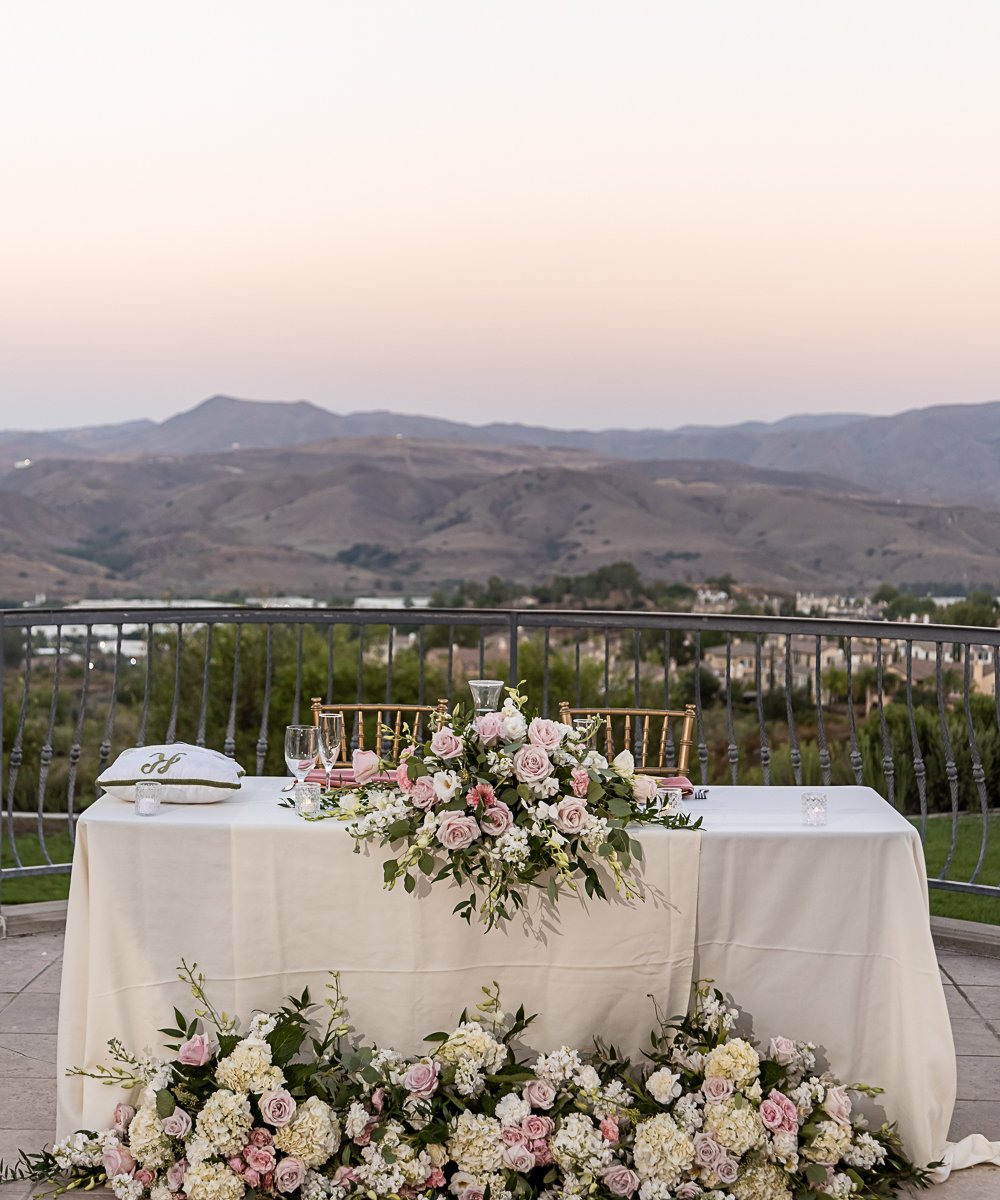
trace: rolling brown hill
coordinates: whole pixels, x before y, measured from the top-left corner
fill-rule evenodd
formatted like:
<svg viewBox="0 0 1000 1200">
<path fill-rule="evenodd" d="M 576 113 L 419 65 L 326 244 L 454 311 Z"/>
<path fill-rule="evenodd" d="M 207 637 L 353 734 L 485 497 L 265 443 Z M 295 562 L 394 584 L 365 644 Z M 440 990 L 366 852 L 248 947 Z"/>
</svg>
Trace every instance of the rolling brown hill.
<svg viewBox="0 0 1000 1200">
<path fill-rule="evenodd" d="M 0 597 L 22 600 L 43 589 L 51 597 L 301 592 L 327 598 L 374 592 L 420 594 L 451 582 L 497 575 L 530 583 L 628 558 L 648 577 L 691 582 L 728 572 L 743 583 L 787 591 L 803 588 L 868 588 L 882 581 L 991 583 L 1000 576 L 1000 522 L 996 513 L 973 507 L 952 508 L 891 501 L 825 474 L 753 467 L 725 461 L 625 461 L 584 451 L 523 447 L 461 446 L 449 442 L 377 437 L 200 455 L 120 456 L 105 460 L 45 459 L 29 468 L 0 474 Z"/>
</svg>

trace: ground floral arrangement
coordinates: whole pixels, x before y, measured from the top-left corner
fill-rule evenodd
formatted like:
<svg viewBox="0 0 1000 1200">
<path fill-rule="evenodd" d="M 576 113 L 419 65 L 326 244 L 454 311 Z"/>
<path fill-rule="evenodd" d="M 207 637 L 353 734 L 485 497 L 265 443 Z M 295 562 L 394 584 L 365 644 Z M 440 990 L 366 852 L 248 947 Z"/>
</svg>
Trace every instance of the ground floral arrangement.
<svg viewBox="0 0 1000 1200">
<path fill-rule="evenodd" d="M 907 1160 L 893 1128 L 870 1129 L 855 1108 L 850 1091 L 878 1094 L 875 1088 L 847 1088 L 827 1073 L 817 1074 L 813 1045 L 775 1037 L 764 1054 L 733 1032 L 738 1016 L 719 991 L 700 985 L 689 1017 L 656 1023 L 646 1064 L 636 1068 L 598 1040 L 590 1054 L 566 1047 L 531 1058 L 518 1058 L 513 1047 L 532 1021 L 521 1009 L 506 1017 L 495 983 L 471 1017 L 464 1011 L 454 1031 L 429 1035 L 427 1054 L 413 1059 L 351 1038 L 338 976 L 334 975 L 324 1006 L 312 1006 L 307 992 L 275 1012 L 255 1015 L 242 1036 L 236 1021 L 212 1007 L 197 969 L 182 966 L 181 975 L 191 986 L 202 1018 L 190 1022 L 176 1009 L 170 1062 L 130 1054 L 118 1041 L 109 1042 L 114 1066 L 74 1073 L 129 1089 L 139 1105 L 117 1104 L 109 1129 L 83 1132 L 0 1170 L 1 1177 L 52 1182 L 58 1191 L 109 1185 L 119 1200 L 242 1200 L 244 1196 L 280 1195 L 312 1200 L 583 1200 L 590 1197 L 647 1200 L 784 1200 L 793 1196 L 888 1197 L 905 1183 L 926 1184 L 927 1174 Z M 324 1010 L 325 1024 L 313 1020 L 316 1007 Z"/>
<path fill-rule="evenodd" d="M 610 762 L 590 745 L 601 721 L 585 730 L 525 713 L 526 698 L 511 687 L 502 710 L 474 717 L 456 706 L 450 721 L 425 742 L 406 748 L 389 781 L 376 779 L 387 767 L 373 751 L 354 752 L 355 788 L 326 794 L 319 812 L 305 819 L 347 819 L 358 850 L 364 841 L 393 847 L 398 853 L 384 863 L 384 882 L 390 889 L 401 879 L 406 891 L 413 892 L 421 875 L 436 883 L 452 880 L 472 890 L 453 910 L 469 922 L 475 912 L 488 928 L 507 920 L 524 905 L 530 887 L 543 888 L 554 905 L 564 890 L 577 891 L 581 881 L 588 897 L 608 899 L 602 877 L 612 880 L 616 892 L 630 900 L 642 897 L 632 864 L 642 858 L 641 844 L 627 833 L 627 824 L 654 823 L 669 828 L 697 828 L 702 820 L 656 806 L 657 780 L 635 772 L 633 756 L 626 750 Z"/>
</svg>

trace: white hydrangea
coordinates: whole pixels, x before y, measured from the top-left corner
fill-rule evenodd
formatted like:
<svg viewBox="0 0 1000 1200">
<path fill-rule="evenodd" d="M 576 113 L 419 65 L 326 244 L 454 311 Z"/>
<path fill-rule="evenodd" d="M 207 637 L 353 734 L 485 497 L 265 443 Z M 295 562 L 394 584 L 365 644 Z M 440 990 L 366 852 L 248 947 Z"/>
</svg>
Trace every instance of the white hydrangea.
<svg viewBox="0 0 1000 1200">
<path fill-rule="evenodd" d="M 550 1054 L 539 1056 L 533 1065 L 534 1074 L 547 1080 L 554 1085 L 570 1081 L 582 1065 L 579 1055 L 576 1050 L 564 1046 Z"/>
<path fill-rule="evenodd" d="M 759 1055 L 750 1043 L 740 1038 L 734 1038 L 710 1051 L 705 1057 L 704 1070 L 706 1078 L 721 1078 L 731 1080 L 737 1088 L 751 1084 L 759 1074 Z"/>
<path fill-rule="evenodd" d="M 501 1169 L 503 1144 L 500 1120 L 480 1114 L 464 1111 L 452 1123 L 448 1146 L 449 1154 L 461 1171 L 467 1171 L 478 1178 Z"/>
<path fill-rule="evenodd" d="M 173 1155 L 170 1139 L 163 1133 L 162 1126 L 153 1106 L 143 1105 L 138 1108 L 129 1126 L 128 1143 L 130 1152 L 141 1165 L 155 1170 L 172 1161 Z"/>
<path fill-rule="evenodd" d="M 869 1133 L 862 1133 L 843 1156 L 843 1161 L 855 1168 L 865 1170 L 870 1170 L 875 1166 L 884 1163 L 886 1154 L 885 1147 Z"/>
<path fill-rule="evenodd" d="M 285 1081 L 282 1071 L 272 1065 L 272 1053 L 270 1045 L 262 1039 L 255 1036 L 250 1036 L 236 1045 L 230 1055 L 220 1061 L 216 1069 L 216 1080 L 222 1087 L 234 1092 L 251 1092 L 258 1095 L 281 1087 Z"/>
<path fill-rule="evenodd" d="M 215 1151 L 210 1141 L 206 1137 L 195 1136 L 186 1143 L 185 1156 L 190 1164 L 198 1164 L 206 1161 L 214 1156 Z"/>
<path fill-rule="evenodd" d="M 166 1184 L 161 1182 L 153 1185 L 150 1190 L 150 1200 L 174 1200 L 174 1195 L 170 1190 Z"/>
<path fill-rule="evenodd" d="M 682 1089 L 679 1081 L 680 1076 L 663 1067 L 659 1069 L 650 1075 L 646 1082 L 646 1087 L 651 1096 L 660 1104 L 667 1105 L 681 1095 Z"/>
<path fill-rule="evenodd" d="M 437 1049 L 435 1056 L 442 1063 L 456 1066 L 463 1061 L 472 1062 L 476 1067 L 489 1073 L 497 1072 L 507 1059 L 507 1048 L 497 1040 L 492 1033 L 476 1022 L 468 1021 L 462 1023 Z"/>
<path fill-rule="evenodd" d="M 657 1182 L 674 1189 L 694 1162 L 694 1144 L 692 1138 L 680 1128 L 669 1114 L 661 1113 L 639 1123 L 636 1129 L 634 1148 L 635 1169 L 641 1180 Z"/>
<path fill-rule="evenodd" d="M 244 1183 L 224 1163 L 204 1162 L 189 1167 L 184 1176 L 184 1191 L 190 1200 L 241 1200 L 245 1193 Z"/>
<path fill-rule="evenodd" d="M 275 1131 L 274 1144 L 287 1154 L 298 1158 L 308 1167 L 319 1167 L 336 1153 L 341 1143 L 341 1131 L 339 1122 L 332 1108 L 318 1097 L 312 1096 L 298 1106 L 291 1122 Z"/>
<path fill-rule="evenodd" d="M 851 1128 L 832 1121 L 822 1121 L 818 1123 L 816 1135 L 802 1150 L 803 1157 L 817 1163 L 830 1164 L 838 1162 L 851 1148 Z"/>
<path fill-rule="evenodd" d="M 798 1132 L 772 1132 L 767 1143 L 768 1151 L 771 1157 L 782 1164 L 788 1169 L 793 1171 L 798 1168 Z"/>
<path fill-rule="evenodd" d="M 607 1143 L 590 1117 L 582 1113 L 571 1113 L 563 1118 L 550 1141 L 550 1148 L 555 1161 L 564 1171 L 583 1172 L 595 1175 L 612 1163 L 614 1155 L 612 1147 Z"/>
<path fill-rule="evenodd" d="M 511 1092 L 504 1096 L 496 1105 L 495 1115 L 503 1127 L 509 1127 L 518 1126 L 524 1118 L 531 1114 L 531 1105 L 517 1093 Z"/>
<path fill-rule="evenodd" d="M 673 1200 L 674 1194 L 672 1188 L 663 1182 L 655 1180 L 646 1180 L 640 1186 L 638 1194 L 640 1200 Z"/>
<path fill-rule="evenodd" d="M 722 1146 L 736 1157 L 740 1157 L 752 1148 L 760 1144 L 766 1136 L 765 1128 L 757 1110 L 754 1106 L 744 1103 L 740 1104 L 735 1097 L 721 1103 L 706 1105 L 704 1117 L 704 1132 L 710 1135 Z"/>
<path fill-rule="evenodd" d="M 755 1161 L 747 1165 L 730 1188 L 735 1200 L 788 1200 L 791 1194 L 785 1171 L 773 1163 L 765 1161 Z"/>
<path fill-rule="evenodd" d="M 226 1157 L 237 1154 L 246 1143 L 252 1123 L 249 1100 L 246 1095 L 222 1088 L 210 1095 L 197 1117 L 196 1133 L 207 1140 L 217 1154 Z"/>
</svg>

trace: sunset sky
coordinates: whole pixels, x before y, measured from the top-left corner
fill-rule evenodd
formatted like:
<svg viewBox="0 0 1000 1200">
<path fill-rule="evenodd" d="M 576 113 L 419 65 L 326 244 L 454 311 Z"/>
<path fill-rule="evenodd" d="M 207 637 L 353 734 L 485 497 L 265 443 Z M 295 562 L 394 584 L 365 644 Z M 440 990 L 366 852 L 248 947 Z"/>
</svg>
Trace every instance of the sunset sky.
<svg viewBox="0 0 1000 1200">
<path fill-rule="evenodd" d="M 811 411 L 893 412 L 928 404 L 1000 400 L 1000 4 L 993 0 L 649 0 L 88 0 L 0 0 L 0 427 L 42 428 L 171 415 L 216 392 L 261 399 L 307 399 L 340 412 L 379 407 L 480 421 L 497 419 L 592 427 L 717 423 Z"/>
</svg>

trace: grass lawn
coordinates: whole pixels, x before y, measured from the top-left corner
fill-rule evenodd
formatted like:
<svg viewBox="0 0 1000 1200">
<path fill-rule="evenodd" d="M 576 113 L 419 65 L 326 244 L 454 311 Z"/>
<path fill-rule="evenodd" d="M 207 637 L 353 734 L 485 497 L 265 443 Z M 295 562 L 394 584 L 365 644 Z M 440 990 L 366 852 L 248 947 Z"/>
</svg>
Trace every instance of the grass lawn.
<svg viewBox="0 0 1000 1200">
<path fill-rule="evenodd" d="M 930 908 L 934 915 L 1000 925 L 1000 900 L 930 888 Z M 5 905 L 36 901 L 64 899 L 68 896 L 69 876 L 65 874 L 6 880 L 0 892 L 0 899 Z M 948 874 L 953 878 L 967 881 L 978 859 L 982 825 L 978 814 L 964 814 L 959 817 L 959 831 L 956 852 Z M 946 859 L 951 837 L 951 819 L 937 816 L 928 820 L 925 853 L 929 877 L 939 873 Z M 1000 829 L 992 830 L 980 879 L 987 883 L 996 883 L 1000 878 Z M 36 835 L 25 831 L 17 839 L 23 865 L 45 862 Z M 48 834 L 46 841 L 53 862 L 67 861 L 73 856 L 68 834 Z M 15 865 L 10 847 L 5 839 L 3 846 L 3 863 L 5 867 Z M 1000 826 L 1000 814 L 991 817 Z"/>
</svg>

